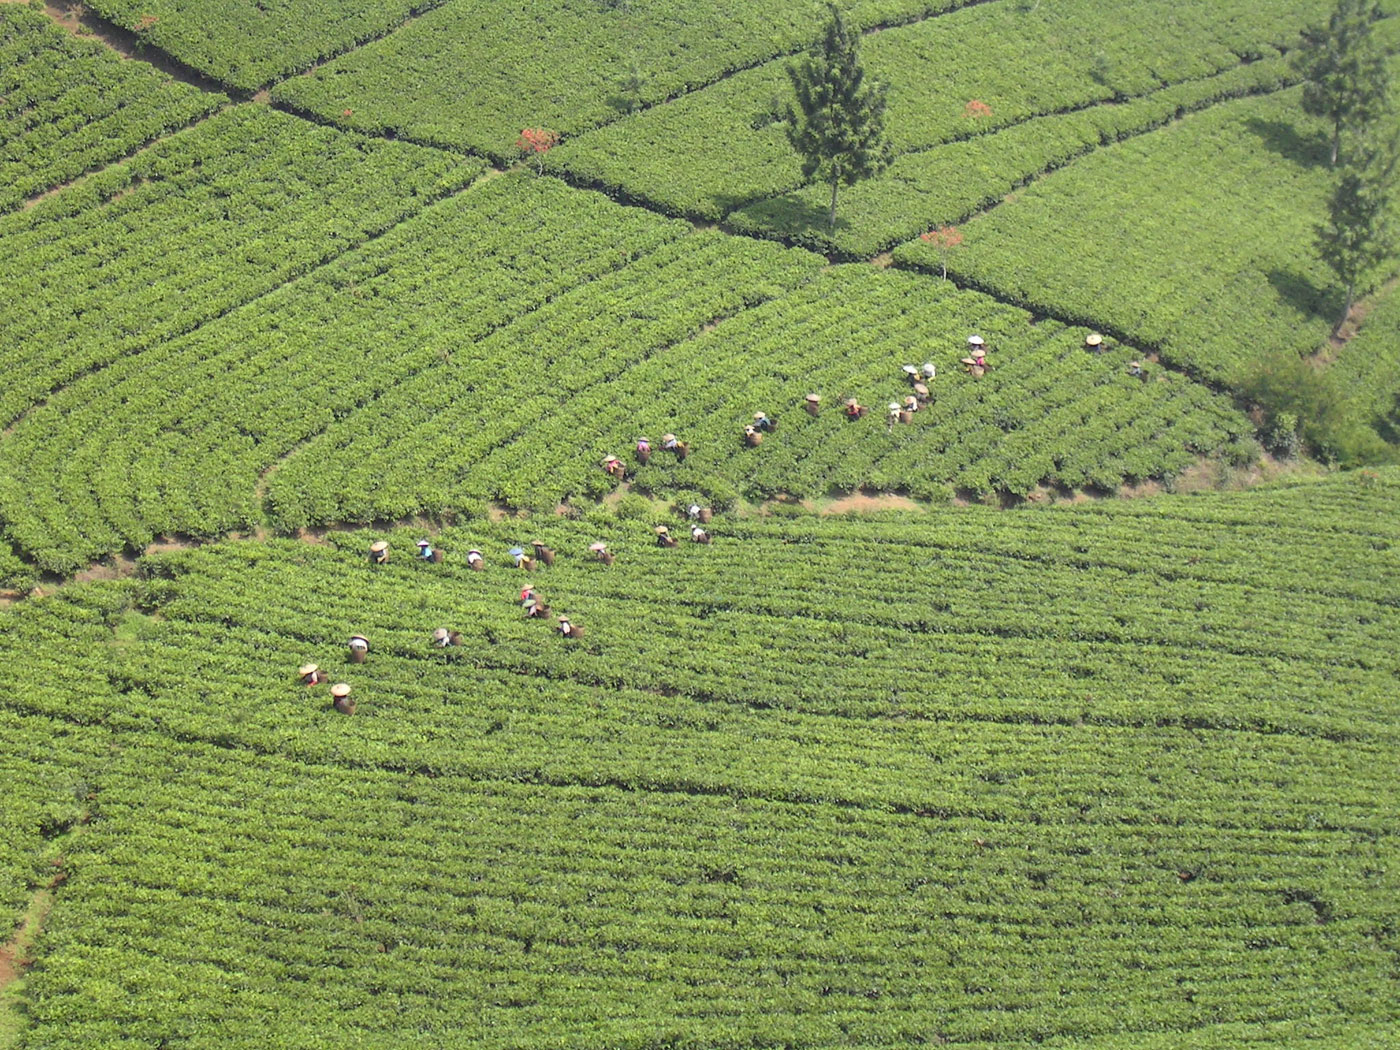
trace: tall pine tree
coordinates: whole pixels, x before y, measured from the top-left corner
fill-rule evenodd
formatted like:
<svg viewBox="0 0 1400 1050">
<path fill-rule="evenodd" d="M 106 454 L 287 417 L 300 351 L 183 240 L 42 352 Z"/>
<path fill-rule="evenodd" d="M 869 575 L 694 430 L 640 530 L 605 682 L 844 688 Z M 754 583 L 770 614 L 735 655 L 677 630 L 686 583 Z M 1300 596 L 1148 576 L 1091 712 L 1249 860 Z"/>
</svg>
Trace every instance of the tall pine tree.
<svg viewBox="0 0 1400 1050">
<path fill-rule="evenodd" d="M 1336 166 L 1342 132 L 1367 126 L 1383 113 L 1387 105 L 1389 89 L 1385 55 L 1373 39 L 1372 26 L 1383 14 L 1375 0 L 1339 0 L 1326 27 L 1305 32 L 1301 47 L 1294 53 L 1293 66 L 1304 77 L 1303 108 L 1310 115 L 1326 119 L 1332 124 L 1331 163 Z"/>
<path fill-rule="evenodd" d="M 832 194 L 827 224 L 834 229 L 838 189 L 873 175 L 889 163 L 892 154 L 883 129 L 887 87 L 878 83 L 867 84 L 859 56 L 858 37 L 850 32 L 837 7 L 828 5 L 831 17 L 821 43 L 800 63 L 788 67 L 797 102 L 787 107 L 788 139 L 803 158 L 803 176 L 829 182 Z"/>
<path fill-rule="evenodd" d="M 1400 145 L 1393 122 L 1382 119 L 1383 126 L 1357 135 L 1349 141 L 1329 207 L 1328 220 L 1316 228 L 1319 253 L 1333 270 L 1345 289 L 1345 305 L 1333 333 L 1339 333 L 1349 316 L 1358 289 L 1381 263 L 1392 257 L 1396 244 L 1394 205 L 1397 164 L 1400 160 Z"/>
</svg>

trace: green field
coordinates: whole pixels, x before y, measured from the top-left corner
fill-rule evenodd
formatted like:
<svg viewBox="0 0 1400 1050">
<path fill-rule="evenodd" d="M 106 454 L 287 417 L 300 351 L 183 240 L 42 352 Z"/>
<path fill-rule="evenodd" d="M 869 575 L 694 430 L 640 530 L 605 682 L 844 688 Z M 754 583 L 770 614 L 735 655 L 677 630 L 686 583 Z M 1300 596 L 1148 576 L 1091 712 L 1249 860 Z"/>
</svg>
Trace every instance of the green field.
<svg viewBox="0 0 1400 1050">
<path fill-rule="evenodd" d="M 376 1046 L 424 1036 L 480 1046 L 573 1046 L 902 1045 L 937 1036 L 956 1044 L 1068 1040 L 1244 1025 L 1265 1044 L 1294 1045 L 1300 1016 L 1316 1032 L 1359 1041 L 1393 1031 L 1396 755 L 1393 647 L 1400 477 L 1389 472 L 1251 494 L 1004 512 L 960 509 L 874 520 L 733 521 L 706 547 L 658 550 L 646 522 L 476 523 L 443 533 L 444 564 L 365 565 L 366 533 L 331 534 L 335 544 L 238 542 L 151 559 L 143 580 L 86 585 L 4 616 L 4 725 L 17 744 L 27 807 L 84 821 L 64 849 L 70 877 L 28 984 L 36 1045 L 315 1045 L 332 1038 Z M 534 576 L 547 599 L 588 629 L 574 645 L 521 616 L 506 547 L 539 533 L 559 551 L 557 565 Z M 362 707 L 347 721 L 291 673 L 312 658 L 352 684 Z M 5 868 L 22 876 L 44 839 L 12 839 Z M 373 639 L 368 663 L 345 665 L 341 640 L 356 630 Z M 436 625 L 460 626 L 466 644 L 445 657 L 429 638 Z M 619 554 L 611 569 L 591 561 L 584 547 L 602 535 Z M 62 763 L 23 744 L 72 735 Z M 487 552 L 485 573 L 465 567 L 468 545 Z M 1331 556 L 1306 565 L 1290 552 L 1326 547 Z M 887 593 L 888 565 L 904 566 L 898 593 Z M 406 552 L 416 533 L 390 536 Z"/>
<path fill-rule="evenodd" d="M 1381 1050 L 1400 1043 L 1400 393 L 1400 258 L 1377 267 L 1341 340 L 1328 342 L 1343 293 L 1313 241 L 1332 183 L 1324 124 L 1303 115 L 1292 53 L 1326 0 L 860 0 L 844 5 L 871 74 L 888 83 L 892 165 L 841 194 L 835 229 L 785 136 L 786 66 L 823 32 L 820 4 L 559 0 L 505 7 L 476 0 L 94 0 L 85 10 L 0 5 L 0 858 L 0 1050 L 427 1047 L 515 1050 L 856 1050 L 935 1046 L 1080 1050 Z M 1400 74 L 1400 7 L 1387 0 L 1375 33 Z M 917 413 L 890 417 L 925 361 L 937 369 Z M 584 634 L 524 617 L 525 584 Z M 552 566 L 520 571 L 508 552 L 538 539 L 556 552 Z M 546 155 L 523 159 L 515 140 L 533 126 L 562 136 Z M 706 543 L 690 543 L 690 504 L 713 510 Z M 989 372 L 962 368 L 971 334 L 986 340 Z M 943 255 L 921 235 L 953 224 L 963 242 Z M 742 433 L 760 410 L 778 422 L 756 447 Z M 352 686 L 353 717 L 331 709 L 330 681 Z M 366 663 L 348 660 L 354 633 L 371 639 Z M 445 557 L 414 559 L 425 536 Z"/>
</svg>

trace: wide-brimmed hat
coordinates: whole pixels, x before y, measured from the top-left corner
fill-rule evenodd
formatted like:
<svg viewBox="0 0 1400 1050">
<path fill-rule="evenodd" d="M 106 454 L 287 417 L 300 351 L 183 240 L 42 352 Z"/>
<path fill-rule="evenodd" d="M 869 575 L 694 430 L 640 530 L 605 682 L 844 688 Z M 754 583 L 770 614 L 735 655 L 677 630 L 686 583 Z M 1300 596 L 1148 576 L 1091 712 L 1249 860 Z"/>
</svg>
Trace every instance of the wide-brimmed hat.
<svg viewBox="0 0 1400 1050">
<path fill-rule="evenodd" d="M 1085 342 L 1087 346 L 1099 346 L 1103 341 L 1103 336 L 1097 332 L 1092 332 L 1086 337 Z"/>
<path fill-rule="evenodd" d="M 342 698 L 349 695 L 351 688 L 349 684 L 345 683 L 336 683 L 330 687 L 330 691 L 331 695 L 338 698 Z"/>
<path fill-rule="evenodd" d="M 1136 360 L 1130 362 L 1128 366 L 1130 368 L 1141 368 L 1141 362 Z"/>
<path fill-rule="evenodd" d="M 352 635 L 349 640 L 350 644 L 353 645 L 357 642 L 363 643 L 364 647 L 368 647 L 368 639 L 360 635 Z"/>
<path fill-rule="evenodd" d="M 666 535 L 669 531 L 668 527 L 664 525 L 657 525 L 654 530 L 656 534 L 661 535 Z"/>
<path fill-rule="evenodd" d="M 370 545 L 370 550 L 377 553 L 387 550 L 389 545 L 387 541 L 380 540 Z"/>
<path fill-rule="evenodd" d="M 675 435 L 671 433 L 668 433 L 663 435 L 662 439 L 663 443 L 669 442 L 673 442 L 677 440 Z"/>
<path fill-rule="evenodd" d="M 967 338 L 968 344 L 972 346 L 980 346 L 984 345 L 984 340 L 978 335 L 973 335 Z"/>
<path fill-rule="evenodd" d="M 417 547 L 430 547 L 430 541 L 426 539 L 420 539 L 417 543 Z"/>
<path fill-rule="evenodd" d="M 606 549 L 606 544 L 603 542 L 595 542 L 589 546 L 589 550 L 593 552 L 600 552 Z"/>
<path fill-rule="evenodd" d="M 929 389 L 924 383 L 916 383 L 913 388 L 916 393 L 921 396 L 929 396 Z"/>
<path fill-rule="evenodd" d="M 902 366 L 902 371 L 912 376 L 917 375 L 919 371 L 918 367 L 912 364 L 907 364 Z"/>
<path fill-rule="evenodd" d="M 925 376 L 932 378 L 936 375 L 936 366 L 931 362 L 925 362 L 922 367 L 922 371 Z"/>
<path fill-rule="evenodd" d="M 541 547 L 545 546 L 544 542 L 539 539 L 534 539 L 530 541 L 531 546 L 537 547 Z"/>
<path fill-rule="evenodd" d="M 513 558 L 517 558 L 524 555 L 524 549 L 517 546 L 509 549 L 508 554 Z"/>
<path fill-rule="evenodd" d="M 805 400 L 809 403 L 819 403 L 821 399 L 820 395 L 816 393 L 810 393 L 805 396 Z"/>
<path fill-rule="evenodd" d="M 447 628 L 438 628 L 433 633 L 433 639 L 440 641 L 446 639 L 451 635 Z"/>
<path fill-rule="evenodd" d="M 304 676 L 309 675 L 318 670 L 318 665 L 314 663 L 309 663 L 301 666 L 298 671 L 299 675 Z"/>
<path fill-rule="evenodd" d="M 971 355 L 975 358 L 980 358 L 985 357 L 986 351 L 980 346 L 975 346 L 971 351 Z"/>
</svg>

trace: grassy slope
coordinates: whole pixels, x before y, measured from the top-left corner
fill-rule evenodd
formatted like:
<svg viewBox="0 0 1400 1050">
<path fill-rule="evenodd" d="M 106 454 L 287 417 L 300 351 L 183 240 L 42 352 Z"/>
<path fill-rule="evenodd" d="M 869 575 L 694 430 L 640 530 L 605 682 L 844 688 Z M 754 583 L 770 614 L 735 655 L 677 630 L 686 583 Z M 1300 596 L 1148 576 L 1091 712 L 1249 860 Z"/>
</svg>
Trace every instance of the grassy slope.
<svg viewBox="0 0 1400 1050">
<path fill-rule="evenodd" d="M 391 537 L 400 555 L 379 573 L 364 565 L 365 534 L 334 534 L 334 546 L 247 542 L 172 554 L 150 564 L 150 582 L 89 585 L 3 614 L 5 749 L 55 729 L 112 736 L 93 778 L 94 820 L 70 846 L 72 868 L 24 995 L 36 1023 L 25 1046 L 184 1040 L 191 1046 L 393 1045 L 425 1036 L 467 1046 L 590 1046 L 889 1045 L 934 1038 L 962 1045 L 1052 1040 L 1063 1046 L 1111 1047 L 1168 1035 L 1198 1045 L 1295 1045 L 1306 1036 L 1359 1045 L 1395 1030 L 1394 933 L 1384 920 L 1396 892 L 1394 594 L 1400 475 L 1383 471 L 1268 491 L 1002 513 L 951 509 L 906 519 L 715 522 L 715 545 L 658 551 L 645 522 L 480 522 L 444 535 L 445 564 L 413 565 L 410 533 Z M 539 532 L 560 551 L 556 567 L 534 576 L 546 596 L 589 630 L 576 647 L 520 616 L 504 548 Z M 290 677 L 309 658 L 353 684 L 362 708 L 347 721 Z M 441 623 L 462 629 L 467 645 L 446 662 L 427 637 Z M 349 667 L 338 654 L 352 629 L 373 639 L 370 662 Z M 611 571 L 586 560 L 585 544 L 604 535 L 620 555 Z M 486 573 L 461 564 L 469 543 L 487 551 Z"/>
</svg>

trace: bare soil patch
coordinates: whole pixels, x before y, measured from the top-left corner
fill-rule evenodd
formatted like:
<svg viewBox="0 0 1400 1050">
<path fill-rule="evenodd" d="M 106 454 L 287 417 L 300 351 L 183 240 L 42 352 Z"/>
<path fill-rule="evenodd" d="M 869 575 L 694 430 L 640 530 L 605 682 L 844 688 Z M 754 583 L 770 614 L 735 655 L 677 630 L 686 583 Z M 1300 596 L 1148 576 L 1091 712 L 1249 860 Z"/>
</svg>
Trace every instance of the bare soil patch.
<svg viewBox="0 0 1400 1050">
<path fill-rule="evenodd" d="M 820 513 L 825 515 L 870 513 L 891 510 L 900 511 L 923 510 L 926 506 L 909 497 L 890 493 L 871 493 L 857 492 L 830 501 L 820 508 Z"/>
</svg>

